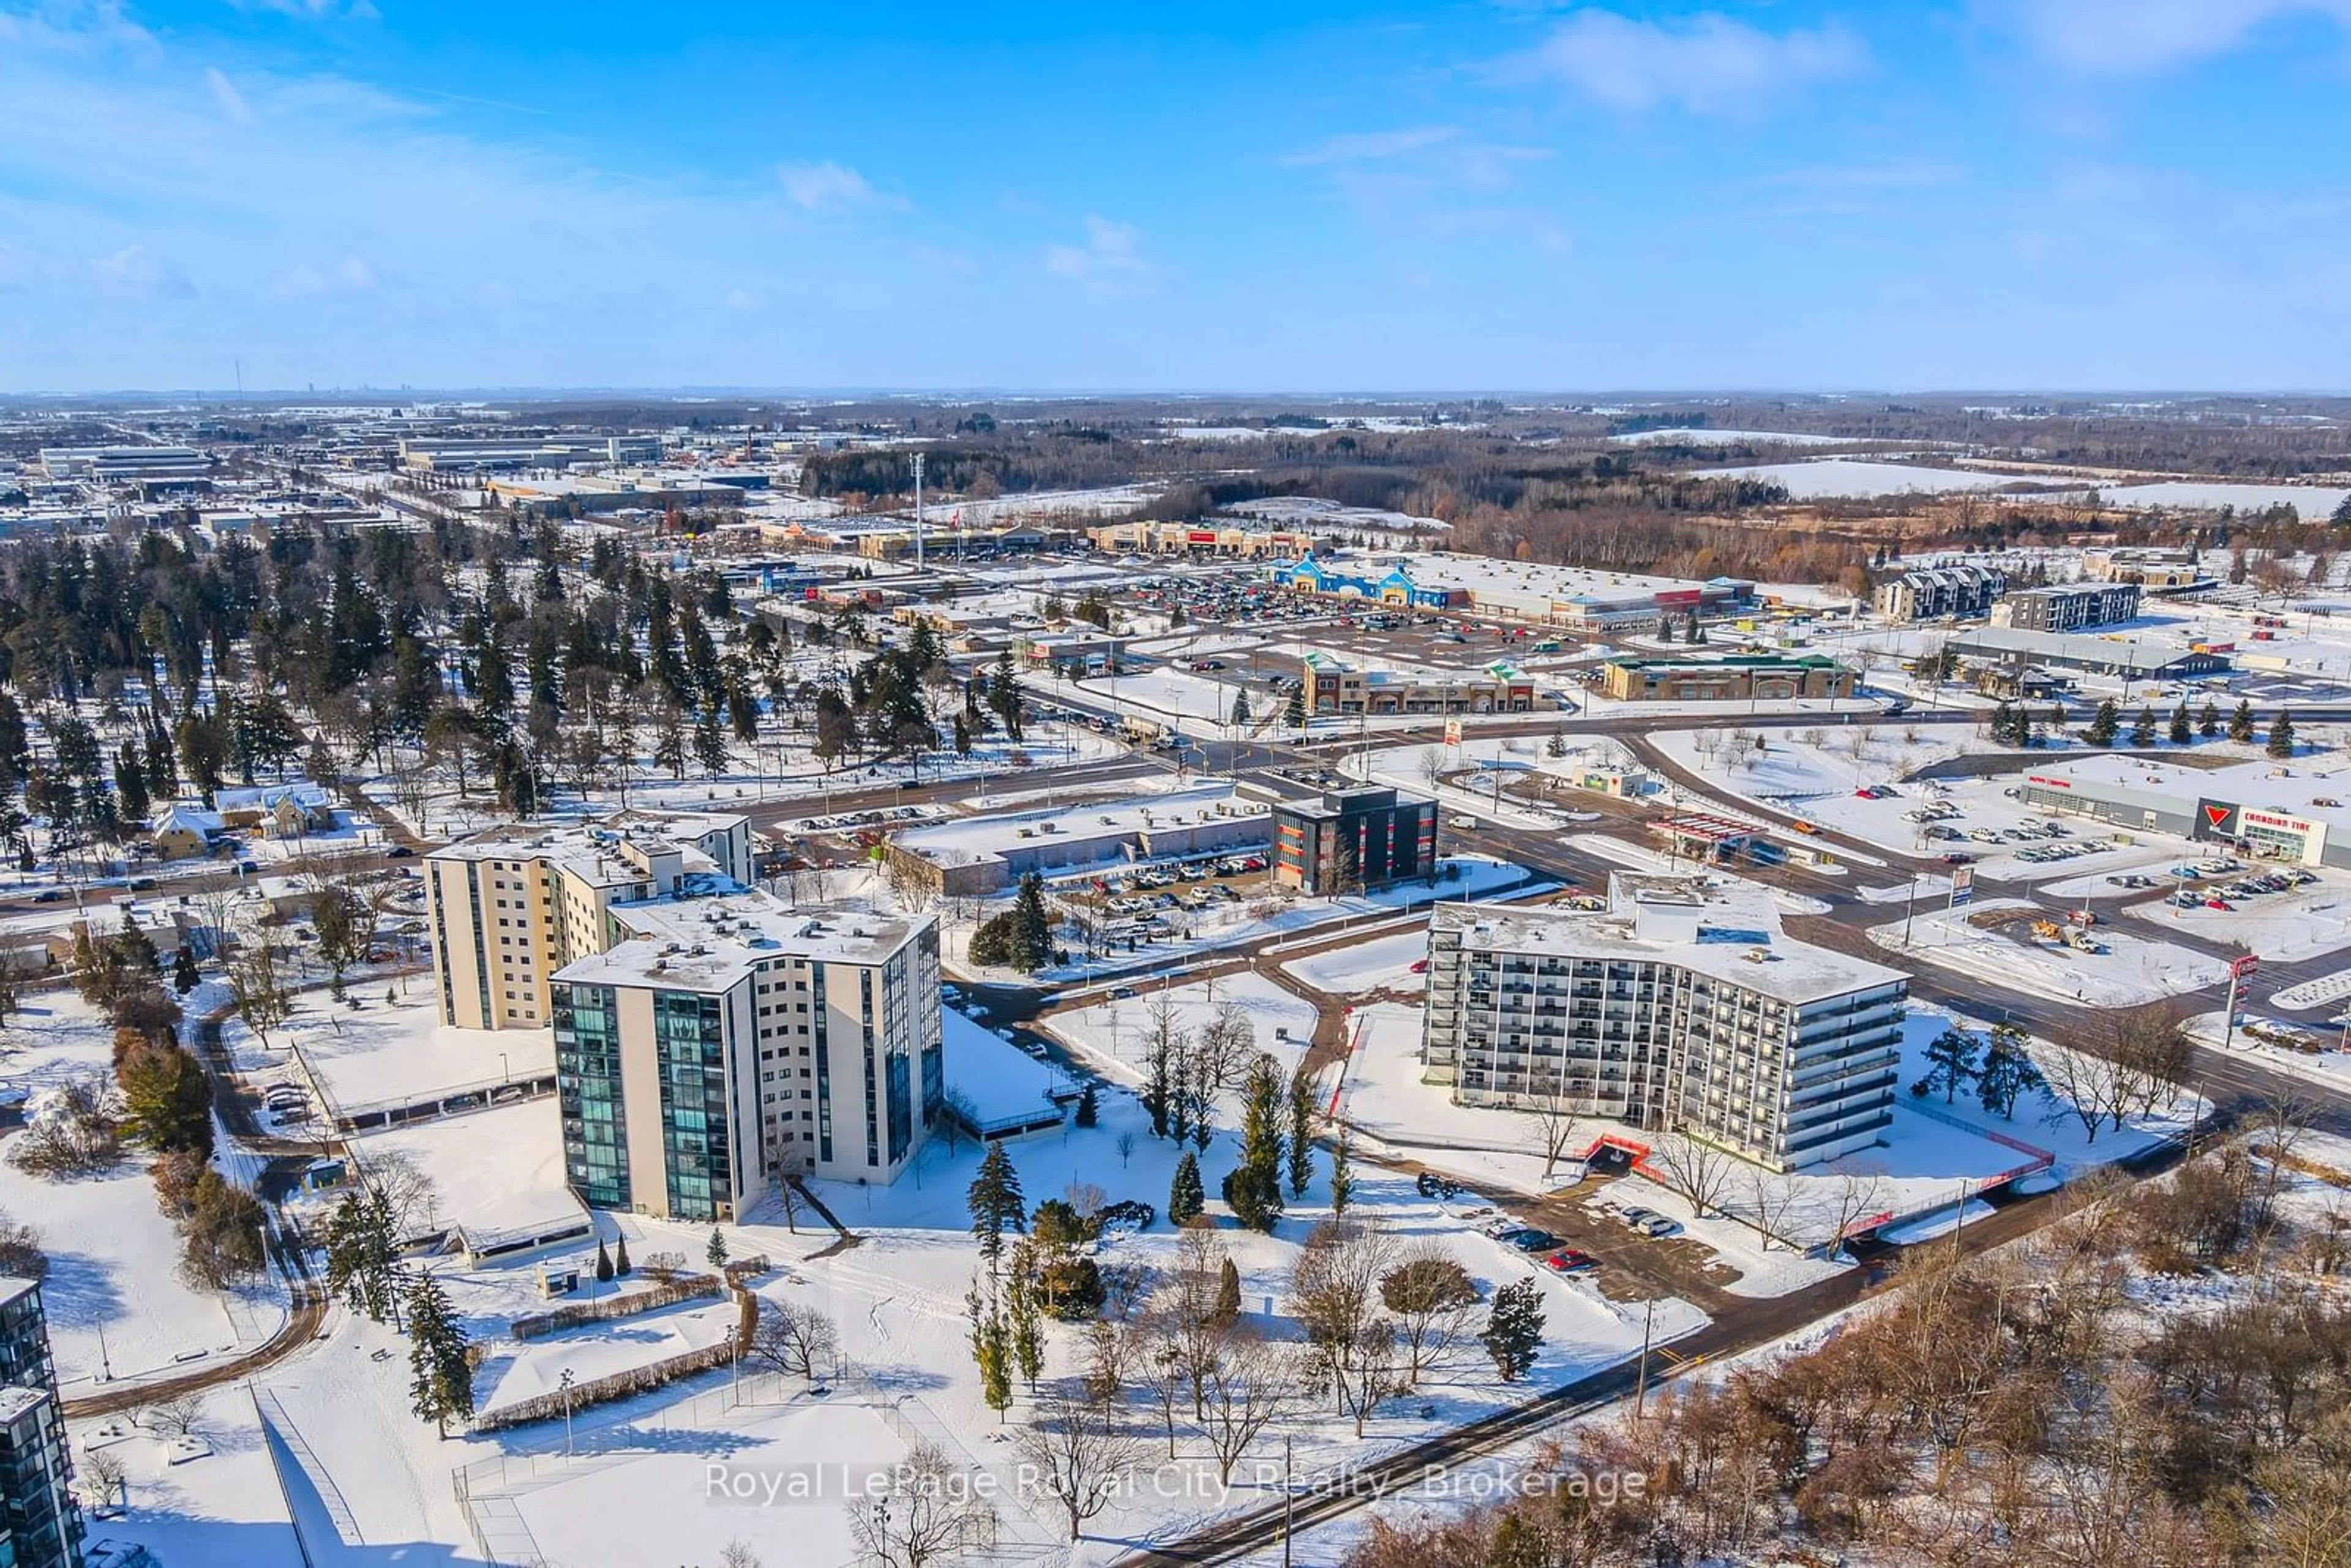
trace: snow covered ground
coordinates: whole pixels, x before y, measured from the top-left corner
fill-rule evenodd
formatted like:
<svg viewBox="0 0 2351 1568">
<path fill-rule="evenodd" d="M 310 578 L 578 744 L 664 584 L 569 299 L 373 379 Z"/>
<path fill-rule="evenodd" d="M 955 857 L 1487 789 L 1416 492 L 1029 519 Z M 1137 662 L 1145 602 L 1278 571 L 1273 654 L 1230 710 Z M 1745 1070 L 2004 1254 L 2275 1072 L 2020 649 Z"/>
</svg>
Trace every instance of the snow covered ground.
<svg viewBox="0 0 2351 1568">
<path fill-rule="evenodd" d="M 68 1432 L 84 1480 L 88 1480 L 88 1455 L 107 1452 L 124 1466 L 129 1511 L 120 1516 L 101 1518 L 85 1511 L 88 1547 L 109 1542 L 146 1548 L 164 1568 L 307 1568 L 310 1563 L 298 1543 L 278 1468 L 295 1469 L 290 1454 L 266 1437 L 255 1398 L 244 1385 L 214 1389 L 204 1395 L 192 1431 L 196 1450 L 175 1450 L 174 1440 L 137 1426 L 128 1414 L 69 1424 Z M 99 1561 L 93 1550 L 85 1560 Z"/>
<path fill-rule="evenodd" d="M 1939 493 L 1993 489 L 2020 484 L 2047 488 L 2052 481 L 2011 474 L 1980 472 L 1844 457 L 1829 457 L 1803 461 L 1698 470 L 1694 476 L 1710 479 L 1754 479 L 1783 486 L 1793 499 L 1867 497 L 1915 493 Z"/>
<path fill-rule="evenodd" d="M 1289 962 L 1283 970 L 1314 989 L 1343 999 L 1380 990 L 1425 991 L 1426 974 L 1416 970 L 1416 966 L 1424 969 L 1428 951 L 1425 929 L 1385 936 Z"/>
<path fill-rule="evenodd" d="M 686 1302 L 632 1316 L 601 1322 L 527 1341 L 499 1341 L 475 1371 L 476 1408 L 486 1416 L 558 1390 L 567 1372 L 579 1383 L 588 1383 L 725 1342 L 734 1333 L 739 1314 L 732 1301 L 723 1297 Z"/>
<path fill-rule="evenodd" d="M 118 1166 L 97 1175 L 52 1180 L 27 1173 L 6 1158 L 22 1133 L 0 1140 L 0 1213 L 35 1228 L 51 1262 L 43 1291 L 61 1391 L 68 1399 L 89 1394 L 108 1378 L 118 1382 L 181 1374 L 231 1356 L 266 1341 L 285 1322 L 283 1288 L 275 1278 L 224 1295 L 193 1288 L 181 1281 L 175 1267 L 180 1249 L 172 1223 L 160 1210 L 144 1158 L 129 1151 Z M 112 1028 L 71 991 L 53 989 L 26 995 L 0 1038 L 7 1051 L 6 1079 L 34 1091 L 80 1076 L 110 1075 Z"/>
<path fill-rule="evenodd" d="M 2025 900 L 1980 900 L 1956 909 L 1921 907 L 1910 924 L 1907 946 L 1903 920 L 1870 929 L 1873 943 L 1918 960 L 2029 992 L 2097 1008 L 2126 1007 L 2194 991 L 2226 980 L 2226 966 L 2221 960 L 2107 925 L 2097 925 L 2092 936 L 2108 950 L 2096 954 L 2080 952 L 2030 936 L 2032 920 L 2045 917 Z M 2001 911 L 2028 912 L 1996 930 L 1970 918 Z"/>
<path fill-rule="evenodd" d="M 1224 1009 L 1232 1008 L 1253 1027 L 1257 1048 L 1272 1053 L 1288 1068 L 1294 1068 L 1312 1039 L 1318 1017 L 1317 1008 L 1255 971 L 1248 971 L 1169 988 L 1155 985 L 1140 988 L 1136 997 L 1102 999 L 1083 1008 L 1047 1014 L 1040 1026 L 1126 1082 L 1141 1083 L 1147 1043 L 1162 998 L 1174 1009 L 1176 1027 L 1193 1037 Z"/>
<path fill-rule="evenodd" d="M 254 1074 L 256 1081 L 300 1080 L 302 1068 L 333 1111 L 346 1113 L 368 1106 L 403 1103 L 439 1093 L 490 1086 L 549 1074 L 555 1067 L 551 1030 L 471 1030 L 442 1026 L 429 977 L 405 977 L 397 1001 L 386 1003 L 383 986 L 351 987 L 359 1009 L 336 1005 L 324 990 L 302 994 L 290 1021 L 270 1031 L 266 1047 L 235 1018 L 224 1024 L 224 1040 L 239 1071 Z"/>
<path fill-rule="evenodd" d="M 433 1184 L 438 1222 L 460 1228 L 477 1247 L 499 1238 L 525 1233 L 545 1234 L 584 1221 L 588 1215 L 566 1182 L 558 1102 L 548 1096 L 358 1136 L 346 1145 L 363 1166 L 391 1153 L 405 1155 Z"/>
</svg>

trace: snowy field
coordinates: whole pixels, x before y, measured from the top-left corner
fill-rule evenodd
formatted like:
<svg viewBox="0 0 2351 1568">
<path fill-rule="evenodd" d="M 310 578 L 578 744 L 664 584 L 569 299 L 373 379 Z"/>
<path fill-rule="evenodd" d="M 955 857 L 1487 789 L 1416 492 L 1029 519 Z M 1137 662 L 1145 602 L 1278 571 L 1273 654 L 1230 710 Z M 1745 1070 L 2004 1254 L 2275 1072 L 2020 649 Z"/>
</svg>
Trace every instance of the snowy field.
<svg viewBox="0 0 2351 1568">
<path fill-rule="evenodd" d="M 2025 901 L 1991 899 L 1950 909 L 1921 908 L 1911 922 L 1907 946 L 1902 920 L 1870 929 L 1873 943 L 1909 957 L 2016 989 L 2097 1008 L 2126 1007 L 2185 994 L 2221 983 L 2228 976 L 2222 960 L 2101 924 L 2091 934 L 2108 951 L 2085 954 L 2029 936 L 2032 920 L 2047 916 Z M 1969 918 L 2002 911 L 2019 912 L 2019 918 L 1995 930 Z"/>
<path fill-rule="evenodd" d="M 2277 505 L 2293 506 L 2304 521 L 2325 520 L 2351 496 L 2351 490 L 2316 486 L 2205 481 L 2167 481 L 2098 488 L 2098 494 L 2107 505 L 2128 507 L 2157 507 L 2217 509 L 2232 506 L 2239 513 L 2255 513 Z"/>
<path fill-rule="evenodd" d="M 1814 460 L 1698 470 L 1694 476 L 1708 479 L 1753 479 L 1782 486 L 1793 499 L 1860 498 L 1907 494 L 1989 490 L 2023 484 L 2045 488 L 2051 482 L 2011 474 L 1980 472 L 1832 456 Z"/>
<path fill-rule="evenodd" d="M 948 1087 L 959 1092 L 983 1125 L 1042 1114 L 1052 1107 L 1051 1093 L 1067 1087 L 1065 1076 L 1055 1067 L 1031 1057 L 955 1008 L 941 1009 L 945 1071 Z"/>
<path fill-rule="evenodd" d="M 583 1384 L 726 1342 L 734 1332 L 739 1314 L 732 1301 L 722 1297 L 692 1301 L 524 1341 L 505 1340 L 496 1344 L 475 1372 L 476 1408 L 486 1415 L 556 1392 L 566 1372 Z"/>
<path fill-rule="evenodd" d="M 0 1213 L 34 1228 L 51 1261 L 43 1291 L 61 1393 L 68 1399 L 89 1395 L 108 1376 L 117 1382 L 183 1374 L 265 1343 L 286 1321 L 282 1288 L 275 1277 L 225 1295 L 191 1288 L 176 1273 L 179 1242 L 170 1220 L 161 1212 L 144 1158 L 131 1151 L 112 1169 L 92 1176 L 52 1180 L 26 1172 L 6 1158 L 21 1132 L 0 1140 Z M 77 1076 L 110 1075 L 112 1028 L 69 989 L 28 994 L 0 1036 L 7 1051 L 6 1080 L 36 1092 Z"/>
<path fill-rule="evenodd" d="M 1425 969 L 1428 942 L 1424 929 L 1383 936 L 1291 961 L 1282 966 L 1285 972 L 1314 989 L 1343 1000 L 1383 990 L 1421 992 L 1426 988 Z"/>
</svg>

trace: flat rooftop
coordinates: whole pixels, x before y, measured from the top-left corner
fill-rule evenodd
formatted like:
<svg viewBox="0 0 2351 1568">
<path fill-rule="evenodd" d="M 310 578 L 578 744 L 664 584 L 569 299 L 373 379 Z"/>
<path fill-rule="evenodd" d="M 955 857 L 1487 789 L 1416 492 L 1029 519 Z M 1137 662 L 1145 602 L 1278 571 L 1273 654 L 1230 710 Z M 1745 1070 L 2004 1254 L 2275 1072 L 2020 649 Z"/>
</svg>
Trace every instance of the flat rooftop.
<svg viewBox="0 0 2351 1568">
<path fill-rule="evenodd" d="M 1906 973 L 1865 959 L 1794 941 L 1781 931 L 1779 913 L 1767 890 L 1755 883 L 1716 878 L 1646 876 L 1620 873 L 1611 877 L 1608 908 L 1597 911 L 1440 904 L 1432 912 L 1432 923 L 1460 932 L 1463 950 L 1668 963 L 1796 1006 L 1908 981 Z M 1667 914 L 1677 926 L 1695 933 L 1680 939 L 1656 935 L 1657 922 L 1643 918 L 1645 914 Z"/>
<path fill-rule="evenodd" d="M 2123 754 L 2097 754 L 2027 768 L 2027 781 L 2084 785 L 2177 797 L 2191 804 L 2199 798 L 2225 801 L 2326 824 L 2331 831 L 2351 831 L 2351 758 L 2323 756 L 2282 762 L 2258 758 L 2209 769 Z"/>
<path fill-rule="evenodd" d="M 935 865 L 951 868 L 1000 858 L 999 852 L 1019 842 L 1040 839 L 1077 847 L 1225 818 L 1266 816 L 1264 806 L 1243 799 L 1229 782 L 1181 791 L 1075 809 L 1051 806 L 1014 812 L 974 816 L 908 829 L 893 836 L 893 844 Z"/>
<path fill-rule="evenodd" d="M 559 970 L 555 978 L 563 982 L 719 993 L 731 988 L 759 965 L 780 957 L 877 965 L 906 945 L 928 922 L 827 908 L 799 908 L 759 889 L 714 896 L 655 900 L 613 906 L 612 916 L 635 936 Z"/>
</svg>

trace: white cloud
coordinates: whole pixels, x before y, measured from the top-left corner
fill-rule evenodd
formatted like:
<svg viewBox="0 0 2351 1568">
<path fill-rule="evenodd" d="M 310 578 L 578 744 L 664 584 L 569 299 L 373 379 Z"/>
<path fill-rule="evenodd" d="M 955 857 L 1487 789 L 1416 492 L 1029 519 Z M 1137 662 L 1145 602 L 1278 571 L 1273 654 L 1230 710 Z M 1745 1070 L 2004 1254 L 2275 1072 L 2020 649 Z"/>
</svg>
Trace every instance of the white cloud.
<svg viewBox="0 0 2351 1568">
<path fill-rule="evenodd" d="M 1774 34 L 1710 12 L 1675 23 L 1643 23 L 1607 10 L 1583 8 L 1566 17 L 1534 49 L 1503 63 L 1499 74 L 1510 80 L 1551 82 L 1609 108 L 1635 112 L 1669 106 L 1695 114 L 1743 114 L 1816 83 L 1850 77 L 1865 68 L 1867 54 L 1857 38 L 1836 26 Z"/>
<path fill-rule="evenodd" d="M 736 311 L 749 311 L 757 308 L 759 303 L 758 297 L 747 289 L 737 288 L 727 292 L 724 302 L 727 308 Z"/>
<path fill-rule="evenodd" d="M 1047 248 L 1043 264 L 1050 274 L 1079 283 L 1096 292 L 1128 292 L 1146 287 L 1154 276 L 1151 265 L 1142 254 L 1142 234 L 1134 226 L 1091 214 L 1086 220 L 1087 240 L 1083 246 L 1054 245 Z"/>
<path fill-rule="evenodd" d="M 177 265 L 153 256 L 141 246 L 134 243 L 112 254 L 94 259 L 90 265 L 90 280 L 102 296 L 118 301 L 133 302 L 187 298 L 195 295 L 194 287 Z"/>
<path fill-rule="evenodd" d="M 226 75 L 215 67 L 206 67 L 204 75 L 205 84 L 225 116 L 235 123 L 249 123 L 254 118 L 251 107 Z"/>
<path fill-rule="evenodd" d="M 352 254 L 333 267 L 322 269 L 305 264 L 281 274 L 274 280 L 273 287 L 279 296 L 293 298 L 310 298 L 371 292 L 380 287 L 381 281 L 375 267 L 363 257 Z"/>
<path fill-rule="evenodd" d="M 1459 126 L 1440 125 L 1407 128 L 1385 131 L 1337 134 L 1280 157 L 1277 162 L 1286 166 L 1312 167 L 1388 159 L 1405 155 L 1458 140 L 1463 133 Z"/>
<path fill-rule="evenodd" d="M 904 206 L 903 201 L 879 191 L 859 172 L 831 161 L 813 162 L 787 163 L 778 166 L 777 177 L 789 202 L 810 211 L 840 211 L 877 205 Z"/>
<path fill-rule="evenodd" d="M 380 18 L 380 13 L 371 0 L 234 0 L 242 9 L 265 10 L 299 18 L 374 20 Z"/>
<path fill-rule="evenodd" d="M 2233 51 L 2265 25 L 2292 18 L 2321 18 L 2351 27 L 2351 0 L 1984 0 L 1978 9 L 1994 22 L 2015 30 L 2038 55 L 2067 69 L 2087 75 L 2130 75 L 2160 72 Z"/>
</svg>

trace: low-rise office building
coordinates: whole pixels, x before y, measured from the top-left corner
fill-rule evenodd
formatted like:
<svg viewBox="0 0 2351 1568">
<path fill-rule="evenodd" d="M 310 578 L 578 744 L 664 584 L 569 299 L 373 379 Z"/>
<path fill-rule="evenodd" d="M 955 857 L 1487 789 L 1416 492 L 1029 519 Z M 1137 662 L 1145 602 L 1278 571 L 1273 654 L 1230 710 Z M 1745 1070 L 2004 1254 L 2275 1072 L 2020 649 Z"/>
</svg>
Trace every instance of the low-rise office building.
<svg viewBox="0 0 2351 1568">
<path fill-rule="evenodd" d="M 1736 654 L 1708 658 L 1669 658 L 1635 655 L 1610 659 L 1604 664 L 1604 692 L 1619 702 L 1746 701 L 1850 697 L 1855 690 L 1855 672 L 1834 659 L 1821 655 Z"/>
<path fill-rule="evenodd" d="M 1272 811 L 1272 874 L 1276 883 L 1315 895 L 1343 894 L 1436 874 L 1437 807 L 1433 800 L 1410 796 L 1392 787 L 1364 784 L 1341 776 L 1276 770 L 1254 776 L 1239 787 L 1244 795 L 1267 800 Z"/>
<path fill-rule="evenodd" d="M 2008 594 L 1991 609 L 1992 624 L 2022 630 L 2063 633 L 2132 619 L 2138 614 L 2143 590 L 2136 580 L 2059 585 L 2022 590 Z"/>
<path fill-rule="evenodd" d="M 2209 580 L 2200 568 L 2199 551 L 2188 548 L 2113 547 L 2085 550 L 2084 557 L 2084 575 L 2101 581 L 2138 584 L 2146 591 L 2178 591 Z"/>
<path fill-rule="evenodd" d="M 884 852 L 893 868 L 946 896 L 979 895 L 1008 889 L 1025 873 L 1085 869 L 1115 863 L 1265 846 L 1271 819 L 1264 802 L 1239 795 L 1231 784 L 1222 784 L 1100 806 L 1056 807 L 946 821 L 908 829 L 893 836 Z"/>
<path fill-rule="evenodd" d="M 1534 679 L 1499 660 L 1477 672 L 1420 673 L 1358 668 L 1332 654 L 1317 651 L 1305 655 L 1301 675 L 1307 683 L 1310 710 L 1316 714 L 1367 715 L 1524 713 L 1534 709 L 1537 686 Z"/>
<path fill-rule="evenodd" d="M 586 1203 L 696 1223 L 732 1219 L 793 1175 L 887 1184 L 907 1168 L 945 1109 L 936 922 L 795 907 L 759 891 L 663 900 L 627 911 L 628 938 L 566 965 L 553 976 L 551 1016 L 567 1179 Z"/>
<path fill-rule="evenodd" d="M 1890 1121 L 1898 1076 L 1908 977 L 1880 964 L 1787 940 L 1768 894 L 1750 886 L 1617 873 L 1603 911 L 1439 904 L 1432 914 L 1423 1048 L 1424 1082 L 1447 1087 L 1455 1103 L 1520 1109 L 1559 1108 L 1658 1133 L 1681 1132 L 1776 1171 L 1812 1166 L 1874 1145 Z"/>
<path fill-rule="evenodd" d="M 2030 668 L 2126 676 L 2134 681 L 2196 678 L 2223 673 L 2231 667 L 2231 654 L 2205 646 L 2180 646 L 2147 638 L 2055 633 L 1998 625 L 1970 630 L 1953 637 L 1947 646 L 1964 663 L 2023 670 Z"/>
</svg>

